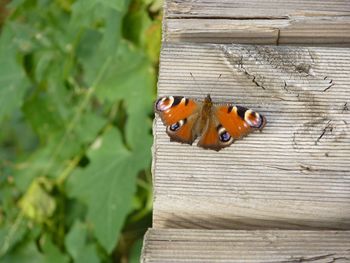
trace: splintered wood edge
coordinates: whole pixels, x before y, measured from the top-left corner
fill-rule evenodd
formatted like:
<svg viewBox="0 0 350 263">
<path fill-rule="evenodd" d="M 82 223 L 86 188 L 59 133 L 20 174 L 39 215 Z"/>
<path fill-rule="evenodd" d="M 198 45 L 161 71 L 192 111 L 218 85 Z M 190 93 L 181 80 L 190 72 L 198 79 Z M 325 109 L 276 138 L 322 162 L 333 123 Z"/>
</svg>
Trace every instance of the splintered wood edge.
<svg viewBox="0 0 350 263">
<path fill-rule="evenodd" d="M 218 153 L 202 149 L 198 147 L 169 142 L 164 127 L 157 118 L 154 128 L 154 160 L 153 164 L 154 186 L 154 227 L 191 228 L 253 229 L 275 227 L 293 229 L 307 228 L 314 229 L 350 229 L 350 192 L 349 188 L 350 170 L 350 150 L 349 127 L 343 120 L 350 124 L 350 117 L 347 106 L 350 102 L 348 89 L 350 81 L 350 68 L 349 49 L 270 47 L 262 47 L 235 45 L 163 44 L 159 81 L 158 85 L 160 95 L 181 95 L 199 98 L 211 89 L 215 99 L 236 98 L 238 104 L 254 108 L 267 116 L 268 124 L 262 133 L 256 133 L 226 149 Z M 340 137 L 322 137 L 322 130 L 332 118 Z M 220 85 L 211 88 L 221 73 Z M 192 71 L 197 78 L 197 84 L 189 76 Z M 267 142 L 269 146 L 269 156 L 266 155 Z M 253 164 L 246 160 L 254 160 Z M 312 67 L 305 67 L 309 63 Z"/>
<path fill-rule="evenodd" d="M 195 262 L 264 262 L 286 263 L 299 262 L 307 262 L 311 261 L 316 263 L 333 262 L 350 262 L 350 231 L 294 231 L 290 230 L 242 231 L 216 230 L 200 230 L 180 229 L 176 230 L 168 229 L 149 229 L 145 236 L 143 246 L 141 261 L 142 263 Z"/>
</svg>

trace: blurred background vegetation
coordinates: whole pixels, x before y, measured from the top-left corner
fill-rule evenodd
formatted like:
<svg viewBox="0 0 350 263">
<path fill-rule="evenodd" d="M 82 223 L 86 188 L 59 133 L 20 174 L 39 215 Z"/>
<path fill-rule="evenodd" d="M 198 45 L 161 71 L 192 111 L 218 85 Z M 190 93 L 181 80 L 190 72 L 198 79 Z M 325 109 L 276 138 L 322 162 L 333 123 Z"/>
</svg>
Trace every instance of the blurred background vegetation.
<svg viewBox="0 0 350 263">
<path fill-rule="evenodd" d="M 152 195 L 150 170 L 152 137 L 152 104 L 155 98 L 157 69 L 161 34 L 161 0 L 0 0 L 0 241 L 0 262 L 22 263 L 101 262 L 138 262 L 144 233 L 151 224 Z"/>
</svg>

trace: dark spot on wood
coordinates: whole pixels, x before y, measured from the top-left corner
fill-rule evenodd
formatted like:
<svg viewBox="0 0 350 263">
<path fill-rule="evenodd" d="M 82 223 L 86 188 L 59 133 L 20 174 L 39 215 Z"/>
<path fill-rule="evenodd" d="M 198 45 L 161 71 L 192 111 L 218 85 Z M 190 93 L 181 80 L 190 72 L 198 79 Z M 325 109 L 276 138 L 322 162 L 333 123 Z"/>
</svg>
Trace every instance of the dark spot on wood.
<svg viewBox="0 0 350 263">
<path fill-rule="evenodd" d="M 311 65 L 309 64 L 303 63 L 301 63 L 295 66 L 296 71 L 298 71 L 300 73 L 305 72 L 303 73 L 309 74 L 309 73 L 311 69 Z"/>
<path fill-rule="evenodd" d="M 187 106 L 189 102 L 189 99 L 187 97 L 185 100 L 185 106 Z"/>
</svg>

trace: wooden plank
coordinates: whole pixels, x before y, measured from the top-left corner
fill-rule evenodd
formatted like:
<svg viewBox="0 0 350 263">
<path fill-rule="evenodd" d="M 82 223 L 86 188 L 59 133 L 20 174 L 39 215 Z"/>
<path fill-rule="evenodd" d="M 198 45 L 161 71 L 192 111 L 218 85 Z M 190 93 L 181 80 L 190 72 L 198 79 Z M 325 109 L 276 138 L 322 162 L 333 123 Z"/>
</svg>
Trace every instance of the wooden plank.
<svg viewBox="0 0 350 263">
<path fill-rule="evenodd" d="M 291 1 L 251 0 L 247 1 L 237 0 L 213 0 L 189 1 L 167 0 L 165 4 L 165 15 L 162 40 L 172 42 L 229 43 L 252 44 L 304 45 L 350 46 L 350 1 Z"/>
<path fill-rule="evenodd" d="M 211 93 L 213 100 L 219 102 L 229 102 L 255 109 L 267 117 L 267 125 L 262 133 L 254 133 L 219 152 L 207 150 L 198 147 L 169 142 L 165 129 L 157 117 L 154 128 L 154 152 L 153 169 L 155 194 L 153 224 L 154 228 L 198 228 L 221 229 L 280 228 L 295 229 L 350 229 L 350 221 L 350 54 L 349 49 L 339 48 L 321 48 L 275 47 L 235 45 L 164 44 L 161 54 L 160 72 L 158 86 L 159 95 L 182 95 L 202 100 L 207 93 Z M 191 78 L 190 73 L 195 76 L 196 82 Z"/>
<path fill-rule="evenodd" d="M 209 262 L 240 262 L 257 262 L 261 263 L 265 262 L 286 263 L 308 262 L 321 263 L 332 262 L 341 263 L 350 262 L 350 231 L 285 231 L 278 230 L 258 231 L 233 231 L 211 230 L 159 230 L 150 229 L 146 234 L 141 262 L 145 263 L 192 262 L 198 262 L 202 263 Z"/>
<path fill-rule="evenodd" d="M 164 41 L 171 42 L 187 42 L 210 43 L 230 43 L 251 44 L 290 45 L 333 46 L 350 46 L 350 17 L 341 17 L 311 18 L 275 19 L 266 19 L 262 20 L 258 19 L 248 20 L 216 19 L 166 19 L 166 29 L 163 33 Z"/>
<path fill-rule="evenodd" d="M 349 16 L 350 12 L 350 2 L 347 0 L 190 0 L 165 0 L 165 14 L 167 18 L 193 18 L 197 17 L 224 18 L 263 19 L 267 18 L 278 19 L 282 18 L 286 19 L 294 16 Z"/>
</svg>

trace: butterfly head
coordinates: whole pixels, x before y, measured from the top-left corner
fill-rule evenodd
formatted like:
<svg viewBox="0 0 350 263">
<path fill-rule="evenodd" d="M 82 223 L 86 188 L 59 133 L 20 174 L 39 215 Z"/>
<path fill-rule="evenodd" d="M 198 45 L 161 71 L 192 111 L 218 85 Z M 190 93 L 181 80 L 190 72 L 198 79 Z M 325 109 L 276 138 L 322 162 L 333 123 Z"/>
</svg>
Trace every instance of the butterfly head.
<svg viewBox="0 0 350 263">
<path fill-rule="evenodd" d="M 208 94 L 205 99 L 204 102 L 204 103 L 206 106 L 211 107 L 213 105 L 212 100 L 210 96 L 210 94 Z"/>
</svg>

